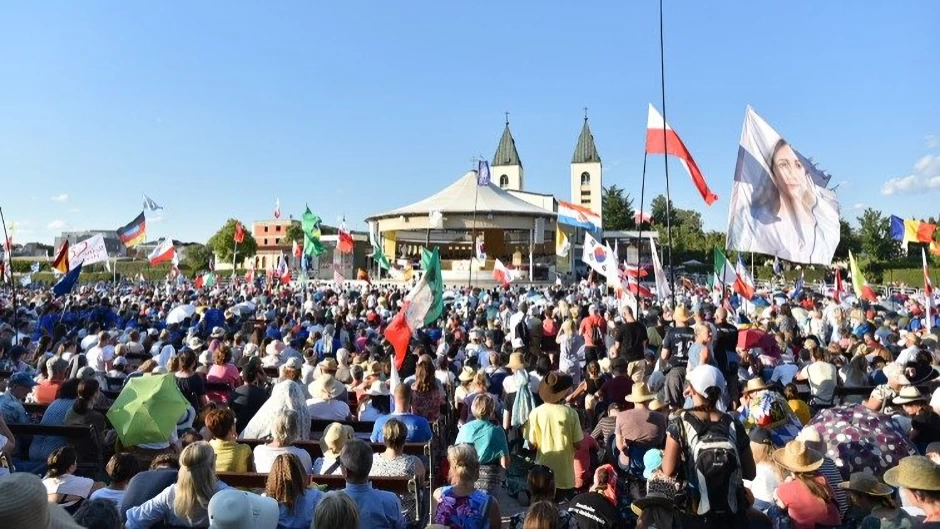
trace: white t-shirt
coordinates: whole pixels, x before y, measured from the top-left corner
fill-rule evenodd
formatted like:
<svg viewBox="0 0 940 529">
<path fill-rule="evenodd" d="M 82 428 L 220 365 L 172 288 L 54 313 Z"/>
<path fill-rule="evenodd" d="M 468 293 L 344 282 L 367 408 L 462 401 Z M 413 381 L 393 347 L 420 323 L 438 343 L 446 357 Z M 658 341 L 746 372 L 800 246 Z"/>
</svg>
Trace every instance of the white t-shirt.
<svg viewBox="0 0 940 529">
<path fill-rule="evenodd" d="M 88 365 L 94 368 L 97 373 L 102 373 L 107 371 L 106 363 L 113 361 L 115 354 L 115 348 L 110 345 L 103 347 L 96 346 L 90 349 L 86 355 Z"/>
<path fill-rule="evenodd" d="M 774 493 L 780 484 L 772 464 L 761 463 L 756 465 L 756 472 L 755 477 L 750 483 L 750 489 L 755 499 L 771 503 L 774 503 Z"/>
<path fill-rule="evenodd" d="M 81 344 L 82 351 L 88 351 L 92 347 L 96 345 L 98 341 L 98 337 L 96 333 L 91 335 L 89 335 L 82 339 Z"/>
<path fill-rule="evenodd" d="M 806 378 L 811 389 L 811 393 L 816 400 L 823 404 L 830 404 L 833 402 L 835 390 L 837 386 L 838 372 L 834 365 L 824 362 L 817 361 L 803 368 L 800 374 Z"/>
<path fill-rule="evenodd" d="M 328 420 L 342 421 L 348 419 L 350 412 L 348 404 L 336 399 L 324 401 L 309 399 L 307 402 L 307 408 L 311 419 Z"/>
<path fill-rule="evenodd" d="M 106 500 L 112 502 L 115 506 L 119 508 L 125 494 L 125 490 L 116 490 L 108 488 L 102 488 L 92 493 L 89 499 L 93 500 L 100 499 Z"/>
<path fill-rule="evenodd" d="M 265 445 L 258 445 L 253 449 L 255 471 L 259 473 L 267 473 L 271 471 L 274 461 L 279 455 L 286 454 L 295 454 L 299 459 L 304 469 L 309 473 L 312 467 L 312 461 L 310 455 L 307 451 L 293 446 L 285 447 L 272 447 Z"/>
<path fill-rule="evenodd" d="M 161 348 L 159 352 L 154 358 L 160 367 L 166 368 L 169 361 L 176 353 L 174 346 L 170 344 L 166 344 Z"/>
<path fill-rule="evenodd" d="M 76 476 L 70 474 L 66 474 L 62 476 L 54 478 L 46 478 L 42 480 L 46 488 L 48 494 L 59 494 L 84 498 L 88 498 L 94 483 L 92 479 Z M 78 502 L 74 501 L 60 504 L 64 507 L 73 505 Z"/>
</svg>

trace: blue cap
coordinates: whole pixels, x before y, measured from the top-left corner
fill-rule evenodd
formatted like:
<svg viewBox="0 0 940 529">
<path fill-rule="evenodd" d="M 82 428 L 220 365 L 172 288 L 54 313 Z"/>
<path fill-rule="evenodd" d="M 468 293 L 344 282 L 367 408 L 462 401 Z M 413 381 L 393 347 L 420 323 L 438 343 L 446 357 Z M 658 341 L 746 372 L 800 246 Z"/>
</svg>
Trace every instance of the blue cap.
<svg viewBox="0 0 940 529">
<path fill-rule="evenodd" d="M 17 385 L 31 388 L 39 384 L 34 381 L 34 379 L 24 372 L 20 372 L 13 374 L 9 380 L 9 385 Z"/>
<path fill-rule="evenodd" d="M 649 449 L 644 455 L 643 459 L 644 469 L 643 478 L 649 480 L 652 475 L 652 473 L 661 468 L 663 461 L 663 451 L 658 449 Z"/>
</svg>

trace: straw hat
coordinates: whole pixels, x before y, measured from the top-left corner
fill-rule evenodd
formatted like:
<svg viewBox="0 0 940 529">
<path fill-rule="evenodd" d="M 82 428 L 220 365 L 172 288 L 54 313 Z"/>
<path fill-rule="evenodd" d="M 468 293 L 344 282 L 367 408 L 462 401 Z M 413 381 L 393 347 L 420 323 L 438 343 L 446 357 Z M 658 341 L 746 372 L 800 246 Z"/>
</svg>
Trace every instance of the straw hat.
<svg viewBox="0 0 940 529">
<path fill-rule="evenodd" d="M 80 525 L 73 521 L 72 517 L 58 504 L 48 502 L 46 490 L 39 477 L 26 473 L 15 473 L 0 477 L 0 518 L 3 522 L 3 527 L 16 528 L 63 529 L 81 529 Z"/>
<path fill-rule="evenodd" d="M 215 328 L 214 326 L 210 335 L 210 338 L 216 339 L 220 339 L 225 337 L 225 330 L 221 327 L 216 326 Z"/>
<path fill-rule="evenodd" d="M 811 472 L 816 470 L 823 464 L 823 455 L 815 450 L 806 447 L 803 441 L 798 440 L 794 440 L 787 443 L 786 446 L 775 451 L 773 455 L 774 460 L 780 465 L 794 472 Z"/>
<path fill-rule="evenodd" d="M 512 353 L 510 356 L 509 362 L 507 366 L 510 369 L 525 369 L 526 365 L 524 359 L 524 355 L 521 353 Z"/>
<path fill-rule="evenodd" d="M 892 402 L 897 405 L 901 405 L 906 404 L 923 401 L 926 403 L 927 397 L 921 394 L 921 392 L 914 386 L 907 386 L 900 389 L 898 396 L 894 398 Z"/>
<path fill-rule="evenodd" d="M 543 402 L 548 403 L 555 403 L 564 398 L 568 393 L 573 384 L 571 376 L 561 372 L 551 372 L 541 380 L 538 390 L 539 395 Z"/>
<path fill-rule="evenodd" d="M 475 372 L 472 367 L 464 366 L 461 371 L 457 379 L 462 382 L 467 382 L 472 381 L 475 375 Z"/>
<path fill-rule="evenodd" d="M 665 408 L 665 404 L 656 398 L 652 399 L 647 406 L 651 411 L 657 411 L 661 410 Z"/>
<path fill-rule="evenodd" d="M 849 481 L 841 482 L 841 489 L 850 490 L 872 496 L 888 496 L 893 493 L 893 489 L 889 486 L 881 482 L 878 478 L 871 474 L 866 472 L 851 473 Z"/>
<path fill-rule="evenodd" d="M 625 401 L 636 403 L 648 402 L 656 399 L 655 394 L 651 393 L 646 383 L 642 382 L 639 382 L 634 384 L 630 394 L 625 397 Z"/>
<path fill-rule="evenodd" d="M 333 459 L 338 459 L 343 448 L 347 441 L 354 438 L 354 431 L 351 426 L 338 423 L 331 423 L 323 433 L 319 443 L 324 456 Z"/>
<path fill-rule="evenodd" d="M 322 373 L 327 373 L 331 372 L 335 373 L 338 369 L 338 364 L 336 360 L 332 358 L 326 358 L 319 363 L 320 369 Z"/>
<path fill-rule="evenodd" d="M 309 388 L 312 399 L 318 399 L 329 400 L 338 398 L 345 392 L 345 386 L 331 375 L 327 374 L 323 374 L 310 384 Z"/>
<path fill-rule="evenodd" d="M 677 322 L 681 321 L 686 323 L 689 319 L 689 315 L 687 310 L 684 305 L 679 305 L 674 311 L 672 315 L 673 320 Z"/>
<path fill-rule="evenodd" d="M 748 381 L 743 391 L 744 394 L 748 394 L 754 392 L 768 389 L 768 387 L 762 378 L 758 377 Z"/>
<path fill-rule="evenodd" d="M 213 529 L 244 529 L 272 527 L 276 526 L 279 518 L 279 507 L 277 501 L 271 498 L 235 489 L 226 489 L 214 494 L 208 505 L 208 514 L 210 525 Z"/>
<path fill-rule="evenodd" d="M 377 377 L 382 375 L 382 366 L 378 361 L 368 362 L 368 367 L 364 369 L 366 376 L 372 376 Z"/>
<path fill-rule="evenodd" d="M 364 395 L 371 396 L 386 396 L 390 395 L 389 389 L 385 383 L 380 381 L 374 381 L 364 393 Z"/>
<path fill-rule="evenodd" d="M 187 346 L 195 351 L 203 347 L 204 343 L 198 336 L 193 336 L 187 340 Z"/>
<path fill-rule="evenodd" d="M 893 487 L 901 487 L 915 490 L 940 491 L 940 466 L 932 462 L 929 458 L 922 456 L 910 456 L 901 460 L 897 466 L 888 470 L 884 475 L 885 482 Z"/>
</svg>

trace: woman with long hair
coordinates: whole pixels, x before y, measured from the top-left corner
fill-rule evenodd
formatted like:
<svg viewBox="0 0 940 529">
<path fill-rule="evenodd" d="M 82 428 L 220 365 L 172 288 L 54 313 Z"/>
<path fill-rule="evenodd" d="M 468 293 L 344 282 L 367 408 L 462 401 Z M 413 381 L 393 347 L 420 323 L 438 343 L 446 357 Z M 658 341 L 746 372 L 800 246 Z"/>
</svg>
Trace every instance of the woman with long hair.
<svg viewBox="0 0 940 529">
<path fill-rule="evenodd" d="M 527 480 L 528 503 L 531 507 L 527 510 L 513 515 L 510 519 L 509 525 L 510 529 L 522 529 L 527 526 L 525 522 L 536 505 L 544 503 L 554 504 L 556 493 L 555 477 L 552 469 L 544 465 L 536 465 L 530 470 Z M 577 527 L 577 522 L 568 510 L 558 510 L 555 515 L 558 519 L 560 528 Z"/>
<path fill-rule="evenodd" d="M 78 393 L 77 398 L 65 414 L 64 425 L 83 426 L 93 426 L 97 437 L 97 446 L 93 443 L 86 443 L 77 448 L 83 459 L 87 457 L 94 457 L 96 452 L 105 448 L 105 441 L 106 435 L 109 430 L 107 421 L 104 414 L 93 408 L 99 396 L 99 383 L 97 379 L 92 378 L 81 381 L 78 386 Z"/>
<path fill-rule="evenodd" d="M 448 447 L 447 454 L 450 485 L 435 490 L 433 496 L 437 504 L 432 523 L 445 525 L 453 529 L 498 529 L 501 525 L 501 516 L 498 502 L 487 493 L 476 489 L 474 485 L 479 476 L 479 460 L 475 449 L 471 445 L 464 444 Z"/>
<path fill-rule="evenodd" d="M 561 529 L 565 527 L 562 523 L 559 514 L 559 510 L 552 501 L 541 501 L 532 505 L 527 512 L 522 527 L 524 529 Z"/>
<path fill-rule="evenodd" d="M 774 493 L 776 505 L 768 514 L 775 519 L 787 515 L 792 522 L 794 529 L 814 529 L 818 526 L 837 526 L 841 523 L 839 511 L 834 495 L 825 478 L 818 470 L 823 462 L 823 455 L 807 446 L 800 440 L 790 441 L 785 447 L 774 452 L 774 460 L 781 468 L 790 474 Z"/>
<path fill-rule="evenodd" d="M 307 471 L 301 461 L 295 454 L 285 453 L 276 457 L 270 468 L 265 488 L 265 495 L 278 501 L 280 514 L 278 525 L 278 529 L 307 529 L 311 526 L 316 508 L 324 494 L 317 488 L 307 488 Z"/>
<path fill-rule="evenodd" d="M 751 482 L 750 490 L 754 498 L 754 508 L 763 512 L 769 510 L 774 504 L 774 492 L 780 484 L 780 476 L 776 464 L 773 459 L 774 448 L 769 431 L 762 428 L 754 428 L 749 433 L 749 438 L 751 450 L 756 467 L 756 476 Z"/>
<path fill-rule="evenodd" d="M 91 479 L 73 475 L 77 468 L 77 451 L 70 445 L 65 445 L 54 450 L 47 460 L 47 472 L 43 482 L 46 488 L 49 501 L 60 505 L 70 512 L 74 512 L 81 502 L 90 497 L 93 492 L 105 486 Z"/>
<path fill-rule="evenodd" d="M 412 386 L 413 392 L 412 409 L 414 414 L 425 417 L 431 423 L 436 422 L 440 416 L 441 408 L 444 398 L 444 394 L 435 377 L 433 361 L 429 355 L 422 355 L 416 364 L 415 381 Z"/>
<path fill-rule="evenodd" d="M 215 455 L 211 446 L 206 442 L 200 441 L 186 447 L 179 456 L 180 467 L 176 483 L 166 488 L 154 498 L 137 507 L 133 507 L 127 511 L 126 529 L 145 529 L 163 524 L 173 527 L 205 527 L 209 526 L 208 513 L 209 502 L 215 493 L 228 487 L 217 480 L 215 473 Z"/>
<path fill-rule="evenodd" d="M 196 372 L 196 366 L 197 358 L 194 352 L 187 348 L 185 348 L 175 357 L 177 361 L 176 369 L 174 374 L 176 383 L 180 391 L 194 409 L 199 410 L 209 402 L 207 396 L 204 382 L 202 376 Z"/>
</svg>

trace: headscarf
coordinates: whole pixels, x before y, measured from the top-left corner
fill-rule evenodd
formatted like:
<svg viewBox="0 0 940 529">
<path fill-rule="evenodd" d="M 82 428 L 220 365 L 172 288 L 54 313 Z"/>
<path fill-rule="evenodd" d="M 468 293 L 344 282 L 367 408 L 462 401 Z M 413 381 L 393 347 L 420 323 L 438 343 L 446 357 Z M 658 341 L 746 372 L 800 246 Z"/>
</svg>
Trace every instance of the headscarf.
<svg viewBox="0 0 940 529">
<path fill-rule="evenodd" d="M 614 506 L 618 506 L 617 491 L 617 473 L 611 464 L 606 464 L 597 468 L 594 475 L 594 483 L 591 490 L 603 496 Z M 606 473 L 606 480 L 603 479 Z"/>
<path fill-rule="evenodd" d="M 276 384 L 272 390 L 271 396 L 262 406 L 251 419 L 241 434 L 241 439 L 263 439 L 269 437 L 271 433 L 271 424 L 278 413 L 286 408 L 297 412 L 299 422 L 298 426 L 301 439 L 309 439 L 311 419 L 306 406 L 306 400 L 304 394 L 304 388 L 299 384 L 291 380 L 286 380 Z"/>
</svg>

